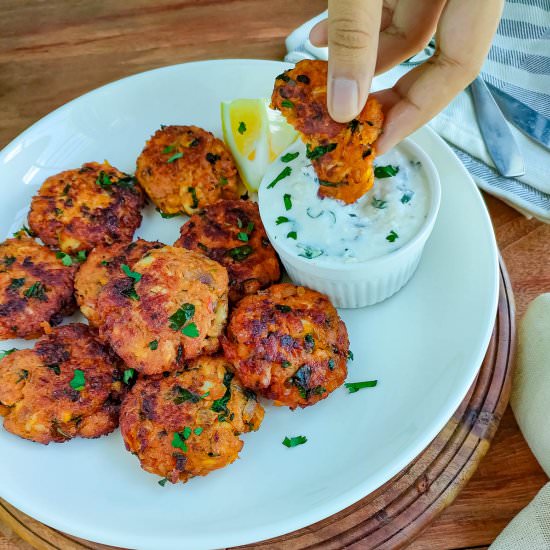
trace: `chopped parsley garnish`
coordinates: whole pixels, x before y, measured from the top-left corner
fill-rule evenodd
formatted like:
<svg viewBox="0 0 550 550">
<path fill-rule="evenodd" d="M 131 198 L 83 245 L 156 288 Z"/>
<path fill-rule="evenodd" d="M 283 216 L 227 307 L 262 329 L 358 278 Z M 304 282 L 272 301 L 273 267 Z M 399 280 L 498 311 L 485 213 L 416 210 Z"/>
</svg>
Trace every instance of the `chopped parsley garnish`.
<svg viewBox="0 0 550 550">
<path fill-rule="evenodd" d="M 125 384 L 129 384 L 133 377 L 134 377 L 135 371 L 133 368 L 129 368 L 125 370 L 124 371 L 123 376 L 123 380 Z"/>
<path fill-rule="evenodd" d="M 391 243 L 395 242 L 398 237 L 399 239 L 399 235 L 393 230 L 391 230 L 389 234 L 386 236 L 386 240 L 387 240 Z"/>
<path fill-rule="evenodd" d="M 291 363 L 289 361 L 285 360 L 283 360 L 281 364 L 282 369 L 283 368 L 287 368 L 291 366 Z"/>
<path fill-rule="evenodd" d="M 182 334 L 188 337 L 193 338 L 197 338 L 199 335 L 199 331 L 195 323 L 193 322 L 185 326 L 181 331 Z"/>
<path fill-rule="evenodd" d="M 226 390 L 224 394 L 221 398 L 217 399 L 212 403 L 211 410 L 215 412 L 219 413 L 218 418 L 219 422 L 225 421 L 227 416 L 230 412 L 227 406 L 229 401 L 231 397 L 231 382 L 233 378 L 233 373 L 225 372 L 223 383 L 226 388 Z"/>
<path fill-rule="evenodd" d="M 291 101 L 287 99 L 283 99 L 281 103 L 282 106 L 285 107 L 290 108 L 294 108 L 294 103 Z"/>
<path fill-rule="evenodd" d="M 247 127 L 244 121 L 240 121 L 238 127 L 237 131 L 242 135 L 243 134 L 247 131 Z"/>
<path fill-rule="evenodd" d="M 170 163 L 172 163 L 178 159 L 182 158 L 183 157 L 183 153 L 181 152 L 176 152 L 165 162 Z"/>
<path fill-rule="evenodd" d="M 374 173 L 375 177 L 380 178 L 386 178 L 395 176 L 399 171 L 399 166 L 385 165 L 387 166 L 375 166 Z"/>
<path fill-rule="evenodd" d="M 61 263 L 65 266 L 71 266 L 73 265 L 73 261 L 71 256 L 70 255 L 60 251 L 56 253 L 56 257 L 57 259 L 61 259 Z"/>
<path fill-rule="evenodd" d="M 274 187 L 278 182 L 287 177 L 292 173 L 292 169 L 290 166 L 286 166 L 276 177 L 267 187 L 267 189 L 270 189 Z"/>
<path fill-rule="evenodd" d="M 188 191 L 191 195 L 192 201 L 193 201 L 191 207 L 193 208 L 197 208 L 199 204 L 199 202 L 196 191 L 195 187 L 188 187 Z"/>
<path fill-rule="evenodd" d="M 301 244 L 297 245 L 301 248 L 302 248 L 303 252 L 299 254 L 298 255 L 298 256 L 303 257 L 307 259 L 312 259 L 321 256 L 323 253 L 323 251 L 306 245 L 299 245 Z"/>
<path fill-rule="evenodd" d="M 289 448 L 295 447 L 306 443 L 307 442 L 307 438 L 308 437 L 301 435 L 289 438 L 288 436 L 283 439 L 282 444 Z"/>
<path fill-rule="evenodd" d="M 292 231 L 287 234 L 287 238 L 290 238 L 296 240 L 297 238 L 297 233 L 296 231 Z"/>
<path fill-rule="evenodd" d="M 20 239 L 22 234 L 25 233 L 30 237 L 35 237 L 36 235 L 25 225 L 23 225 L 21 229 L 14 233 L 13 232 L 13 236 L 19 239 Z"/>
<path fill-rule="evenodd" d="M 156 340 L 150 341 L 148 345 L 149 349 L 154 351 L 158 349 L 158 340 L 154 339 Z"/>
<path fill-rule="evenodd" d="M 84 250 L 80 250 L 82 251 L 78 251 L 75 257 L 75 258 L 79 263 L 83 263 L 86 260 L 87 256 L 87 252 Z"/>
<path fill-rule="evenodd" d="M 45 291 L 46 291 L 46 288 L 41 282 L 37 281 L 26 290 L 23 294 L 28 298 L 35 298 L 41 301 L 46 301 L 47 299 Z"/>
<path fill-rule="evenodd" d="M 347 359 L 353 361 L 354 359 L 354 355 L 352 351 L 350 350 L 348 350 L 347 355 Z"/>
<path fill-rule="evenodd" d="M 164 487 L 168 480 L 167 478 L 163 478 L 159 480 L 158 483 L 160 486 Z"/>
<path fill-rule="evenodd" d="M 283 216 L 279 216 L 275 221 L 276 225 L 280 225 L 284 223 L 286 223 L 290 221 L 287 217 Z"/>
<path fill-rule="evenodd" d="M 337 143 L 329 143 L 331 144 L 317 146 L 312 150 L 308 144 L 306 147 L 306 157 L 311 160 L 315 160 L 332 151 L 337 147 Z"/>
<path fill-rule="evenodd" d="M 196 427 L 193 431 L 195 435 L 199 435 L 203 432 L 203 428 L 201 427 Z"/>
<path fill-rule="evenodd" d="M 402 204 L 406 204 L 410 202 L 414 195 L 414 192 L 412 191 L 406 191 L 402 196 L 400 200 Z"/>
<path fill-rule="evenodd" d="M 0 360 L 4 359 L 7 356 L 16 351 L 18 351 L 17 348 L 10 348 L 12 349 L 4 350 L 0 350 Z"/>
<path fill-rule="evenodd" d="M 387 201 L 375 198 L 376 197 L 373 197 L 372 202 L 373 207 L 379 209 L 383 209 L 387 208 Z"/>
<path fill-rule="evenodd" d="M 293 153 L 287 153 L 281 157 L 281 161 L 287 163 L 292 161 L 298 157 L 299 156 L 299 152 L 295 152 Z"/>
<path fill-rule="evenodd" d="M 182 213 L 180 212 L 175 213 L 171 214 L 162 212 L 157 206 L 156 210 L 161 216 L 164 219 L 169 219 L 182 215 Z"/>
<path fill-rule="evenodd" d="M 168 154 L 174 151 L 176 146 L 177 145 L 173 144 L 165 147 L 164 148 L 162 151 L 163 154 Z"/>
<path fill-rule="evenodd" d="M 188 450 L 187 444 L 185 442 L 186 437 L 185 439 L 183 432 L 175 432 L 171 443 L 172 447 L 181 449 L 182 451 L 187 452 Z"/>
<path fill-rule="evenodd" d="M 190 400 L 193 404 L 199 402 L 201 398 L 203 398 L 207 395 L 201 397 L 197 394 L 187 389 L 180 386 L 176 386 L 174 390 L 177 394 L 173 399 L 174 404 L 179 405 Z"/>
<path fill-rule="evenodd" d="M 129 267 L 129 266 L 125 264 L 121 264 L 121 269 L 126 276 L 132 279 L 136 282 L 138 282 L 141 280 L 142 276 L 140 273 L 132 271 Z"/>
<path fill-rule="evenodd" d="M 73 377 L 71 381 L 69 383 L 70 387 L 78 391 L 82 391 L 84 389 L 85 383 L 85 378 L 84 371 L 83 371 L 79 369 L 75 369 L 73 373 Z"/>
<path fill-rule="evenodd" d="M 239 232 L 237 235 L 237 239 L 244 242 L 248 242 L 249 238 L 248 234 L 244 232 Z"/>
<path fill-rule="evenodd" d="M 103 171 L 100 171 L 98 176 L 96 179 L 96 184 L 100 186 L 101 188 L 105 189 L 110 188 L 113 182 L 111 181 L 110 176 Z"/>
<path fill-rule="evenodd" d="M 9 287 L 8 285 L 8 290 L 15 290 L 21 288 L 25 283 L 25 278 L 12 278 Z"/>
<path fill-rule="evenodd" d="M 54 374 L 58 375 L 62 372 L 58 363 L 53 363 L 51 364 L 45 365 L 45 367 L 51 370 Z"/>
<path fill-rule="evenodd" d="M 176 312 L 169 317 L 170 324 L 169 325 L 171 329 L 177 331 L 181 330 L 188 321 L 192 319 L 195 314 L 195 305 L 190 303 L 184 303 Z"/>
<path fill-rule="evenodd" d="M 288 312 L 292 311 L 292 308 L 290 306 L 281 304 L 276 304 L 275 307 L 277 310 L 283 313 L 288 313 Z"/>
<path fill-rule="evenodd" d="M 292 207 L 292 202 L 291 195 L 289 194 L 284 194 L 283 198 L 285 207 L 285 208 L 288 212 Z"/>
<path fill-rule="evenodd" d="M 133 281 L 130 287 L 122 291 L 121 294 L 132 300 L 137 301 L 141 300 L 140 299 L 139 295 L 138 295 L 134 285 L 135 282 Z"/>
<path fill-rule="evenodd" d="M 106 260 L 102 260 L 100 263 L 100 265 L 104 267 L 108 267 L 110 264 L 110 262 Z"/>
<path fill-rule="evenodd" d="M 249 234 L 253 231 L 254 227 L 254 222 L 250 221 L 247 225 L 246 230 L 248 233 Z"/>
<path fill-rule="evenodd" d="M 13 256 L 5 256 L 2 261 L 3 265 L 7 267 L 11 266 L 16 260 L 17 259 Z"/>
<path fill-rule="evenodd" d="M 246 259 L 253 252 L 253 248 L 249 245 L 245 245 L 237 247 L 228 250 L 227 255 L 237 261 L 242 261 Z"/>
<path fill-rule="evenodd" d="M 354 393 L 360 390 L 360 389 L 374 387 L 377 385 L 377 380 L 374 380 L 370 381 L 356 382 L 350 383 L 346 383 L 344 384 L 347 389 L 348 389 L 349 393 Z"/>
</svg>

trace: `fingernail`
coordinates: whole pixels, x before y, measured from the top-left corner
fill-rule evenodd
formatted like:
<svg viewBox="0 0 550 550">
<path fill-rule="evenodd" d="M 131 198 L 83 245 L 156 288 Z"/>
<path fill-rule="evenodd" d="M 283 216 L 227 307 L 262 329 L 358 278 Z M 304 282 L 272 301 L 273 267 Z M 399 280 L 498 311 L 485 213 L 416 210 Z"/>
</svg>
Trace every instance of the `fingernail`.
<svg viewBox="0 0 550 550">
<path fill-rule="evenodd" d="M 354 118 L 358 112 L 358 107 L 359 89 L 357 81 L 345 78 L 337 77 L 332 79 L 331 83 L 332 87 L 331 100 L 331 113 L 333 118 L 339 122 L 347 122 Z"/>
</svg>

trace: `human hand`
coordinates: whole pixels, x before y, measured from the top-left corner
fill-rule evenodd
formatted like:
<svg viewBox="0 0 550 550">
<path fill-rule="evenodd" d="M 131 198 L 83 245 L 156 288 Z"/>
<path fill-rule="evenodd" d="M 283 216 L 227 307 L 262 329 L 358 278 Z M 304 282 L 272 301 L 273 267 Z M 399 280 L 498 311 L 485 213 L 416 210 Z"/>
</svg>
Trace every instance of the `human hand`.
<svg viewBox="0 0 550 550">
<path fill-rule="evenodd" d="M 504 0 L 328 0 L 329 18 L 317 24 L 310 33 L 310 41 L 317 46 L 329 46 L 328 93 L 328 108 L 332 117 L 339 122 L 348 122 L 361 111 L 368 97 L 373 75 L 386 71 L 422 50 L 435 33 L 437 50 L 431 58 L 405 75 L 391 88 L 373 94 L 382 104 L 385 114 L 384 130 L 377 142 L 377 152 L 383 153 L 430 120 L 476 77 L 487 54 L 502 11 Z"/>
</svg>

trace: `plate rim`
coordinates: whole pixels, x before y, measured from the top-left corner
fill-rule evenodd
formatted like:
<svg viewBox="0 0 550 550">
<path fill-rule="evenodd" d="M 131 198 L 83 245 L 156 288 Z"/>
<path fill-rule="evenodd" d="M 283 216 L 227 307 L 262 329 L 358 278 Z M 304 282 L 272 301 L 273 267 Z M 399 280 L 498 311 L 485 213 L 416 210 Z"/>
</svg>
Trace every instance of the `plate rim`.
<svg viewBox="0 0 550 550">
<path fill-rule="evenodd" d="M 233 546 L 252 543 L 282 535 L 310 525 L 328 517 L 355 503 L 380 487 L 410 463 L 410 460 L 395 459 L 384 468 L 384 480 L 379 481 L 380 475 L 373 474 L 370 478 L 376 478 L 375 482 L 365 482 L 341 494 L 329 503 L 318 504 L 313 512 L 305 511 L 301 515 L 272 522 L 268 525 L 229 533 L 225 538 L 224 545 Z M 9 142 L 0 152 L 0 166 L 9 154 L 34 130 L 90 96 L 118 86 L 125 82 L 149 77 L 153 73 L 168 72 L 192 65 L 222 64 L 233 63 L 263 66 L 267 64 L 288 68 L 294 65 L 282 61 L 238 58 L 214 59 L 169 65 L 141 72 L 118 79 L 91 90 L 63 104 L 39 119 Z M 27 498 L 28 506 L 17 498 L 17 494 L 6 496 L 2 494 L 2 498 L 31 517 L 54 528 L 77 537 L 109 545 L 139 548 L 158 548 L 159 540 L 157 533 L 123 542 L 118 533 L 80 525 L 78 531 L 65 524 L 62 519 L 41 510 L 35 511 L 32 506 L 32 499 Z M 414 137 L 423 133 L 428 135 L 457 160 L 457 168 L 476 196 L 491 242 L 492 261 L 494 266 L 491 319 L 495 318 L 498 302 L 499 275 L 498 250 L 495 234 L 490 216 L 480 191 L 472 177 L 446 142 L 429 127 L 425 126 L 410 136 L 417 145 Z M 475 362 L 477 366 L 466 386 L 446 408 L 445 419 L 434 424 L 430 431 L 425 431 L 423 437 L 418 439 L 414 448 L 413 460 L 424 450 L 444 426 L 460 404 L 478 373 L 489 343 L 494 324 L 492 321 L 485 330 Z M 187 533 L 185 538 L 165 535 L 162 539 L 163 548 L 181 548 L 181 544 L 191 544 L 195 548 L 212 548 L 212 539 L 208 540 L 203 533 L 200 538 L 190 538 Z M 367 485 L 376 486 L 364 489 Z"/>
</svg>

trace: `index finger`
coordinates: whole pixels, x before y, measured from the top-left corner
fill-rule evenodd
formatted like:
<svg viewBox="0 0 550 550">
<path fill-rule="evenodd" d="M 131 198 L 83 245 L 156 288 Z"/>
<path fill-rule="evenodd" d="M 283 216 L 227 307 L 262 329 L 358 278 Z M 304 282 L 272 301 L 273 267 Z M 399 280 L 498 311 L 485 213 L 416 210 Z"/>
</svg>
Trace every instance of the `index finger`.
<svg viewBox="0 0 550 550">
<path fill-rule="evenodd" d="M 328 110 L 333 119 L 339 122 L 348 122 L 359 114 L 366 102 L 368 96 L 376 62 L 377 50 L 382 8 L 382 0 L 328 0 L 328 38 L 329 50 L 328 73 Z"/>
</svg>

